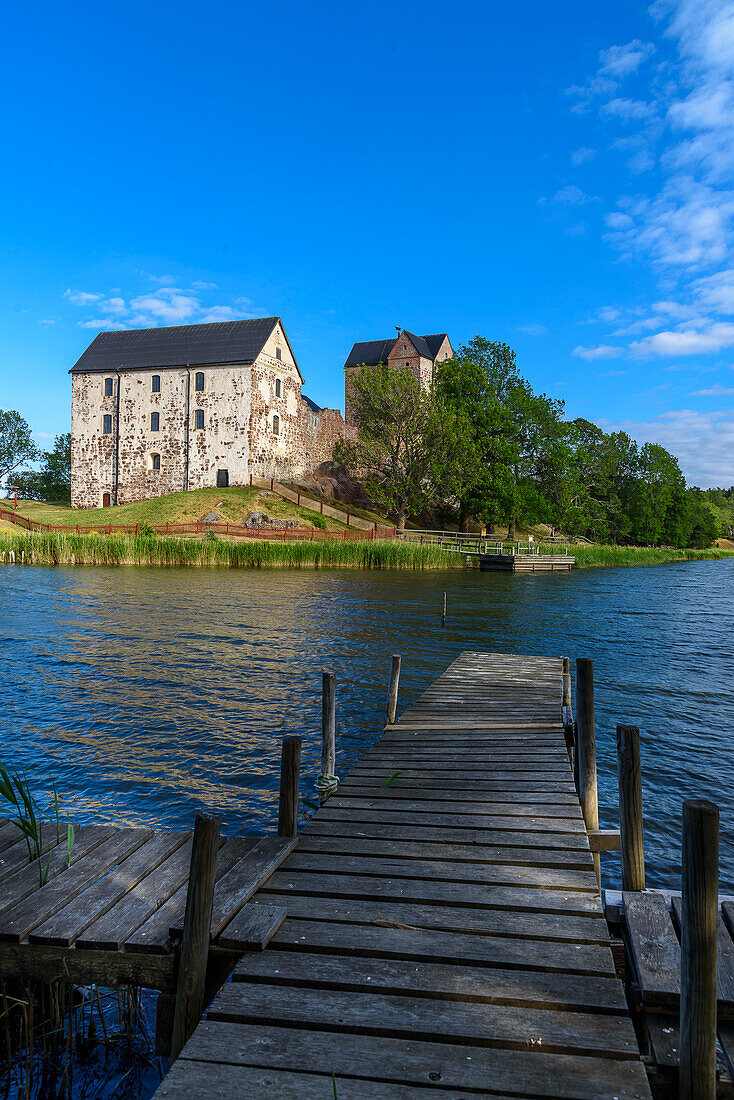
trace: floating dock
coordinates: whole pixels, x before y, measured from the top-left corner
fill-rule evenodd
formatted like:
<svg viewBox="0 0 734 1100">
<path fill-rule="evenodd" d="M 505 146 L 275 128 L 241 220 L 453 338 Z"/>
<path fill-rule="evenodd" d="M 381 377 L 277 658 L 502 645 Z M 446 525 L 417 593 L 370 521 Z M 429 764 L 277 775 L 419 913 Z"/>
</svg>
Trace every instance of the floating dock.
<svg viewBox="0 0 734 1100">
<path fill-rule="evenodd" d="M 561 717 L 561 660 L 466 652 L 383 735 L 305 828 L 298 845 L 255 894 L 247 908 L 287 909 L 287 918 L 262 952 L 245 952 L 156 1094 L 157 1099 L 275 1097 L 285 1100 L 469 1100 L 478 1096 L 645 1100 L 651 1096 L 621 982 L 617 978 L 589 840 L 576 794 Z"/>
</svg>

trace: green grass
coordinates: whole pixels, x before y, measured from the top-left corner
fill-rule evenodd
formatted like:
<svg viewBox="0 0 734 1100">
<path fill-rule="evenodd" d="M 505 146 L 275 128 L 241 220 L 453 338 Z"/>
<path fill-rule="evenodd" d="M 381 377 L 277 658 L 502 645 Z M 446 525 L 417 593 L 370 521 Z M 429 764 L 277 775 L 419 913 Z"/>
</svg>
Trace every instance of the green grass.
<svg viewBox="0 0 734 1100">
<path fill-rule="evenodd" d="M 642 547 L 626 547 L 611 545 L 580 545 L 570 545 L 568 552 L 576 559 L 576 567 L 581 568 L 596 566 L 625 566 L 648 565 L 691 560 L 716 560 L 734 556 L 734 551 L 719 549 L 715 547 L 707 549 L 669 549 Z M 554 553 L 553 546 L 541 547 L 541 552 Z"/>
<path fill-rule="evenodd" d="M 13 534 L 0 531 L 0 551 L 6 555 L 13 550 L 18 564 L 24 552 L 26 563 L 32 561 L 36 564 L 128 565 L 193 566 L 219 565 L 245 568 L 310 567 L 374 569 L 440 569 L 463 568 L 461 556 L 442 551 L 435 547 L 409 544 L 394 540 L 373 540 L 323 542 L 295 541 L 284 543 L 266 540 L 240 541 L 113 535 L 82 535 L 40 532 Z"/>
</svg>

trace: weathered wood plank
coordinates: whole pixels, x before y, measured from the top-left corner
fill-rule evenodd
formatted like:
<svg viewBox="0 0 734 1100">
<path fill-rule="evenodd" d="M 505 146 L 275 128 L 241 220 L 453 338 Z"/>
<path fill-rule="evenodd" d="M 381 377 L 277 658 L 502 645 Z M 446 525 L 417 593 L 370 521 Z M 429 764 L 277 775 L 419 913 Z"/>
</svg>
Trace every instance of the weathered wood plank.
<svg viewBox="0 0 734 1100">
<path fill-rule="evenodd" d="M 623 895 L 625 924 L 631 954 L 634 964 L 644 1004 L 652 1008 L 665 1006 L 673 1008 L 678 1004 L 680 996 L 680 948 L 666 904 L 662 896 L 652 893 L 625 893 Z"/>
<path fill-rule="evenodd" d="M 548 835 L 586 834 L 582 819 L 568 817 L 560 818 L 536 817 L 527 815 L 511 816 L 492 813 L 493 807 L 487 806 L 484 813 L 476 813 L 455 808 L 451 812 L 438 810 L 428 812 L 414 808 L 403 808 L 399 803 L 391 802 L 374 808 L 360 804 L 345 806 L 331 806 L 331 801 L 319 811 L 319 821 L 346 822 L 377 822 L 382 821 L 399 825 L 409 822 L 416 826 L 427 826 L 431 827 L 450 826 L 463 829 L 492 830 L 511 832 L 538 832 Z"/>
<path fill-rule="evenodd" d="M 287 909 L 282 906 L 270 906 L 263 904 L 247 904 L 239 910 L 234 918 L 225 928 L 219 936 L 218 943 L 220 947 L 241 951 L 262 951 L 270 942 L 287 917 Z M 268 961 L 268 968 L 272 968 L 272 963 Z"/>
<path fill-rule="evenodd" d="M 33 930 L 29 937 L 30 943 L 60 946 L 71 946 L 82 932 L 98 918 L 108 913 L 120 900 L 166 858 L 183 845 L 188 834 L 183 832 L 161 831 L 154 834 L 119 864 L 57 911 L 54 915 Z"/>
<path fill-rule="evenodd" d="M 538 940 L 529 943 L 526 939 L 459 932 L 448 929 L 417 928 L 404 922 L 375 917 L 370 924 L 362 923 L 356 929 L 347 916 L 343 923 L 339 922 L 338 912 L 327 912 L 320 921 L 316 907 L 305 920 L 294 916 L 292 903 L 289 898 L 289 915 L 286 923 L 273 939 L 273 945 L 281 949 L 412 960 L 418 963 L 441 962 L 461 966 L 511 967 L 539 971 L 574 973 L 592 976 L 614 977 L 614 964 L 609 946 Z"/>
<path fill-rule="evenodd" d="M 336 1027 L 343 1032 L 429 1039 L 440 1034 L 445 1042 L 470 1040 L 475 1045 L 498 1045 L 526 1051 L 537 1044 L 549 1053 L 584 1053 L 598 1056 L 637 1057 L 637 1048 L 631 1021 L 625 1016 L 541 1010 L 533 1008 L 416 997 L 346 991 L 301 986 L 296 997 L 291 987 L 240 981 L 224 986 L 207 1012 L 210 1019 L 279 1024 L 289 1021 L 297 1026 Z"/>
<path fill-rule="evenodd" d="M 175 961 L 173 956 L 157 956 L 151 961 L 148 957 L 131 956 L 115 951 L 83 951 L 73 948 L 36 945 L 30 947 L 28 943 L 0 943 L 0 974 L 4 978 L 44 982 L 62 981 L 82 985 L 98 984 L 115 988 L 133 985 L 170 993 L 175 989 Z"/>
<path fill-rule="evenodd" d="M 333 1032 L 252 1023 L 246 1029 L 238 1024 L 204 1020 L 187 1045 L 177 1065 L 181 1087 L 187 1087 L 188 1078 L 182 1073 L 186 1058 L 202 1060 L 199 1064 L 225 1063 L 242 1065 L 255 1064 L 263 1068 L 291 1070 L 305 1066 L 324 1067 L 326 1078 L 318 1077 L 318 1100 L 328 1100 L 332 1069 L 337 1079 L 340 1100 L 344 1095 L 342 1088 L 348 1080 L 363 1080 L 371 1089 L 370 1100 L 385 1095 L 380 1091 L 388 1081 L 430 1087 L 432 1097 L 454 1100 L 457 1089 L 470 1089 L 473 1096 L 486 1094 L 490 1082 L 493 1098 L 506 1090 L 515 1097 L 531 1096 L 554 1100 L 561 1096 L 574 1100 L 638 1100 L 649 1095 L 644 1068 L 640 1062 L 551 1054 L 535 1049 L 531 1053 L 474 1046 L 468 1048 L 438 1041 L 427 1042 L 411 1039 L 408 1049 L 403 1039 L 340 1033 L 336 1042 Z M 220 1094 L 221 1098 L 258 1094 L 258 1089 L 247 1084 L 244 1088 Z M 206 1095 L 205 1077 L 203 1091 L 180 1092 L 178 1096 Z M 298 1100 L 305 1100 L 304 1094 L 297 1093 Z M 281 1092 L 271 1089 L 270 1093 L 281 1096 Z"/>
<path fill-rule="evenodd" d="M 34 929 L 45 921 L 123 860 L 151 837 L 152 831 L 148 829 L 121 829 L 81 858 L 78 862 L 41 888 L 35 894 L 11 907 L 0 916 L 0 939 L 4 942 L 21 942 Z"/>
<path fill-rule="evenodd" d="M 586 834 L 526 832 L 487 828 L 440 827 L 412 824 L 409 819 L 403 824 L 391 822 L 343 819 L 344 821 L 322 819 L 320 813 L 308 825 L 307 832 L 311 835 L 321 835 L 340 834 L 346 836 L 352 835 L 382 839 L 411 839 L 415 841 L 468 844 L 482 844 L 486 846 L 544 849 L 556 850 L 564 853 L 564 859 L 572 860 L 590 852 Z"/>
<path fill-rule="evenodd" d="M 0 855 L 0 882 L 4 881 L 19 870 L 33 862 L 25 839 L 21 837 L 20 833 L 16 830 L 18 838 L 15 843 L 5 848 Z M 41 852 L 46 857 L 61 841 L 57 839 L 56 830 L 46 829 L 43 834 Z M 66 832 L 64 831 L 63 839 L 64 849 L 66 848 Z"/>
<path fill-rule="evenodd" d="M 15 872 L 4 882 L 0 898 L 0 913 L 5 913 L 13 906 L 41 889 L 38 863 L 34 861 Z M 74 865 L 95 848 L 113 836 L 115 832 L 114 827 L 89 825 L 79 828 L 69 857 L 70 867 Z M 59 875 L 67 872 L 67 844 L 60 844 L 53 849 L 43 870 L 48 872 L 47 885 Z"/>
<path fill-rule="evenodd" d="M 577 1010 L 625 1015 L 627 1006 L 622 983 L 615 979 L 533 971 L 509 970 L 423 961 L 419 967 L 412 960 L 379 958 L 285 950 L 273 955 L 272 950 L 267 956 L 247 956 L 240 961 L 233 972 L 233 981 L 251 981 L 292 986 L 368 992 L 377 990 L 397 995 L 429 996 L 459 1001 Z M 252 904 L 251 910 L 261 908 Z"/>
</svg>

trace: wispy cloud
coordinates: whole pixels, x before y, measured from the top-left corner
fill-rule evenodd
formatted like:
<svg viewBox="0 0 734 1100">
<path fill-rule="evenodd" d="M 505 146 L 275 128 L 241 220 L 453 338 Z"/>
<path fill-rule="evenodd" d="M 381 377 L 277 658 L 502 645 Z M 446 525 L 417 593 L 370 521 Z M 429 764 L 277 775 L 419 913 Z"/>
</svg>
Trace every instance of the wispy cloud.
<svg viewBox="0 0 734 1100">
<path fill-rule="evenodd" d="M 707 397 L 730 396 L 734 396 L 734 387 L 727 387 L 720 384 L 715 384 L 713 386 L 695 391 L 691 392 L 691 396 Z"/>
<path fill-rule="evenodd" d="M 600 201 L 598 197 L 586 194 L 582 189 L 575 185 L 566 185 L 558 190 L 550 199 L 542 198 L 538 201 L 542 204 L 545 202 L 565 206 L 571 206 L 584 205 L 591 202 L 596 202 Z"/>
<path fill-rule="evenodd" d="M 655 356 L 707 354 L 734 346 L 734 323 L 724 322 L 710 324 L 705 328 L 682 328 L 658 332 L 639 341 L 633 341 L 629 346 L 632 354 L 640 357 Z"/>
<path fill-rule="evenodd" d="M 624 420 L 618 421 L 599 420 L 599 424 L 607 430 L 623 430 L 639 441 L 657 442 L 677 456 L 688 482 L 703 487 L 734 485 L 734 409 L 728 408 L 705 413 L 687 409 L 668 411 L 647 421 Z"/>
<path fill-rule="evenodd" d="M 543 324 L 529 324 L 524 326 L 519 326 L 519 331 L 520 331 L 532 336 L 538 336 L 547 334 L 548 330 Z"/>
<path fill-rule="evenodd" d="M 67 290 L 64 296 L 72 305 L 89 310 L 91 315 L 77 320 L 78 327 L 91 330 L 119 330 L 133 328 L 144 328 L 245 319 L 264 315 L 264 311 L 254 309 L 250 299 L 239 297 L 228 303 L 207 302 L 210 291 L 218 289 L 214 283 L 194 282 L 187 288 L 177 287 L 170 278 L 165 285 L 126 297 L 119 293 L 106 294 L 83 290 Z M 155 284 L 161 280 L 147 273 L 141 273 L 147 282 Z"/>
<path fill-rule="evenodd" d="M 642 63 L 650 57 L 655 51 L 654 44 L 636 39 L 624 45 L 612 46 L 600 52 L 599 57 L 601 63 L 600 72 L 621 79 L 636 71 Z"/>
<path fill-rule="evenodd" d="M 572 355 L 583 359 L 589 361 L 600 359 L 618 358 L 625 354 L 625 349 L 610 345 L 599 345 L 597 346 L 578 346 L 573 349 Z"/>
<path fill-rule="evenodd" d="M 571 153 L 571 160 L 574 165 L 580 165 L 594 159 L 597 154 L 597 149 L 586 147 L 581 147 Z"/>
</svg>

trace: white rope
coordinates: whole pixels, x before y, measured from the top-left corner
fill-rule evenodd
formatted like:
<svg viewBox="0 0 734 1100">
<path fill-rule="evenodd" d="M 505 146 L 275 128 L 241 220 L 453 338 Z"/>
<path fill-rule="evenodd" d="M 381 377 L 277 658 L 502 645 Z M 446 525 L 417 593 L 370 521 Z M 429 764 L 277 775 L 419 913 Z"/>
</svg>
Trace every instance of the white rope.
<svg viewBox="0 0 734 1100">
<path fill-rule="evenodd" d="M 327 773 L 320 773 L 317 778 L 315 786 L 321 803 L 326 802 L 329 797 L 336 792 L 339 782 L 338 776 Z"/>
</svg>

